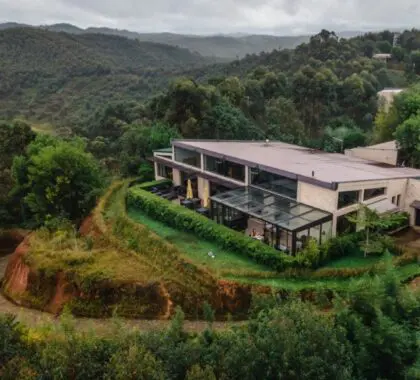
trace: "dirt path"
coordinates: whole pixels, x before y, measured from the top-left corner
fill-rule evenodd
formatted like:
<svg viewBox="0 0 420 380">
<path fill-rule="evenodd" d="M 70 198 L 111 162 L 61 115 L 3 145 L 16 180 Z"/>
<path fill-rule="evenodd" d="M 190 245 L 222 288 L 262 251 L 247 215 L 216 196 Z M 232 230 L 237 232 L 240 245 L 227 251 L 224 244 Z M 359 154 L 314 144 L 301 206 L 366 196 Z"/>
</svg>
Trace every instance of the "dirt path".
<svg viewBox="0 0 420 380">
<path fill-rule="evenodd" d="M 17 319 L 29 327 L 41 326 L 50 323 L 59 323 L 52 314 L 19 306 L 9 301 L 0 292 L 0 313 L 8 313 L 16 315 Z M 75 323 L 77 328 L 85 331 L 92 329 L 99 333 L 105 333 L 114 330 L 115 322 L 111 319 L 75 318 Z M 171 321 L 161 320 L 136 320 L 123 319 L 121 322 L 123 327 L 145 331 L 158 330 L 168 327 Z M 206 327 L 208 323 L 201 321 L 185 321 L 184 327 L 186 331 L 195 332 L 203 331 Z M 243 324 L 245 322 L 214 322 L 213 329 L 221 330 L 229 328 L 230 326 Z M 10 255 L 0 257 L 0 278 L 3 277 L 7 264 L 8 259 Z"/>
</svg>

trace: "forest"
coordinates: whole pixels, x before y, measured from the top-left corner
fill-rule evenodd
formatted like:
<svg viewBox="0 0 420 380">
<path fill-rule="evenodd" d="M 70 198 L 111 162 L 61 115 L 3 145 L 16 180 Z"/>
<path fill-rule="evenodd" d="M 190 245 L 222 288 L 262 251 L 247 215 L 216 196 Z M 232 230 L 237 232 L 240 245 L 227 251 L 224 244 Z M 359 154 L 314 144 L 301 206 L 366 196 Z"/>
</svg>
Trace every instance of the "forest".
<svg viewBox="0 0 420 380">
<path fill-rule="evenodd" d="M 333 152 L 397 138 L 412 167 L 420 163 L 417 144 L 419 132 L 420 87 L 416 85 L 420 64 L 416 65 L 420 49 L 420 31 L 406 31 L 399 36 L 398 46 L 392 48 L 394 34 L 390 32 L 372 33 L 350 39 L 339 39 L 334 32 L 324 30 L 293 50 L 286 49 L 252 56 L 226 64 L 216 64 L 186 71 L 184 67 L 202 65 L 204 58 L 181 49 L 105 35 L 73 35 L 26 29 L 8 29 L 0 33 L 0 57 L 6 70 L 2 71 L 1 96 L 5 121 L 2 126 L 2 149 L 1 174 L 4 179 L 0 209 L 9 209 L 9 215 L 26 214 L 16 209 L 16 197 L 19 191 L 11 191 L 19 176 L 18 163 L 12 156 L 32 156 L 33 149 L 28 149 L 39 140 L 63 141 L 92 156 L 104 172 L 126 176 L 139 176 L 149 180 L 154 173 L 147 159 L 154 149 L 168 146 L 170 139 L 176 137 L 230 139 L 275 139 Z M 133 81 L 127 86 L 116 78 L 137 76 L 143 82 L 147 69 L 169 85 L 156 94 L 149 88 L 138 92 Z M 411 87 L 398 96 L 388 113 L 378 102 L 377 91 L 389 86 Z M 33 142 L 38 122 L 55 122 L 48 127 L 49 136 L 40 136 Z M 372 58 L 373 53 L 393 51 L 393 58 L 387 63 Z M 174 76 L 182 71 L 184 75 L 170 81 L 159 73 L 169 68 Z M 159 86 L 152 75 L 148 80 L 149 85 Z M 17 114 L 15 106 L 26 111 Z"/>
<path fill-rule="evenodd" d="M 408 270 L 418 273 L 418 252 L 402 252 L 391 239 L 382 239 L 379 264 L 364 268 L 320 268 L 334 279 L 312 277 L 321 264 L 320 256 L 328 250 L 341 257 L 345 251 L 359 251 L 363 232 L 337 238 L 320 247 L 310 245 L 297 256 L 277 255 L 276 260 L 291 263 L 282 274 L 227 250 L 248 248 L 248 256 L 273 258 L 274 254 L 246 236 L 227 232 L 225 227 L 183 208 L 179 218 L 170 213 L 182 208 L 140 188 L 133 190 L 150 214 L 137 210 L 139 221 L 130 216 L 128 188 L 132 183 L 146 184 L 155 177 L 149 158 L 156 149 L 168 147 L 172 138 L 279 140 L 331 152 L 396 139 L 406 166 L 420 167 L 420 30 L 403 31 L 394 46 L 394 33 L 387 31 L 342 40 L 332 31 L 323 30 L 295 48 L 251 55 L 228 63 L 171 46 L 97 34 L 70 34 L 19 28 L 0 31 L 0 183 L 0 229 L 22 228 L 32 231 L 32 245 L 21 265 L 34 265 L 32 292 L 51 296 L 49 288 L 64 270 L 81 295 L 70 307 L 85 313 L 104 309 L 120 294 L 130 310 L 132 299 L 125 293 L 128 273 L 132 282 L 149 289 L 156 284 L 166 300 L 172 321 L 166 329 L 149 332 L 128 329 L 115 317 L 115 332 L 82 331 L 65 309 L 59 322 L 41 328 L 26 326 L 7 314 L 0 316 L 0 378 L 5 379 L 404 379 L 419 379 L 419 286 L 409 272 L 402 282 L 396 263 L 408 262 Z M 307 282 L 342 285 L 323 289 L 312 286 L 295 291 L 268 287 L 253 297 L 244 322 L 220 331 L 213 328 L 215 309 L 203 298 L 222 291 L 217 287 L 229 281 L 187 259 L 173 241 L 146 226 L 147 221 L 163 234 L 170 228 L 161 221 L 170 217 L 179 228 L 195 232 L 198 248 L 201 236 L 216 234 L 225 242 L 226 254 L 248 264 L 261 282 L 275 279 L 295 285 L 299 278 Z M 208 325 L 203 331 L 191 333 L 184 330 L 185 315 L 192 310 L 202 314 Z M 388 109 L 378 100 L 377 92 L 387 87 L 404 87 Z M 119 276 L 117 286 L 121 293 L 105 294 L 101 290 L 116 280 L 108 275 L 115 272 Z M 392 57 L 387 63 L 372 57 L 377 53 L 392 53 Z M 49 304 L 48 297 L 32 298 L 33 305 Z M 85 220 L 92 221 L 90 234 L 81 232 Z M 113 310 L 106 308 L 107 317 Z"/>
<path fill-rule="evenodd" d="M 75 322 L 64 312 L 60 327 L 28 330 L 9 316 L 0 316 L 0 374 L 3 379 L 171 379 L 206 380 L 223 379 L 331 379 L 402 379 L 411 380 L 418 379 L 419 367 L 415 364 L 418 347 L 416 336 L 418 332 L 419 298 L 396 282 L 391 269 L 381 278 L 356 280 L 346 294 L 337 299 L 333 309 L 328 310 L 291 298 L 287 300 L 268 295 L 255 299 L 248 324 L 217 332 L 213 327 L 214 314 L 210 306 L 205 307 L 207 328 L 201 333 L 187 333 L 183 327 L 184 316 L 181 310 L 177 310 L 167 330 L 151 332 L 138 332 L 123 328 L 122 321 L 116 320 L 114 329 L 104 336 L 98 335 L 94 331 L 80 332 Z"/>
</svg>

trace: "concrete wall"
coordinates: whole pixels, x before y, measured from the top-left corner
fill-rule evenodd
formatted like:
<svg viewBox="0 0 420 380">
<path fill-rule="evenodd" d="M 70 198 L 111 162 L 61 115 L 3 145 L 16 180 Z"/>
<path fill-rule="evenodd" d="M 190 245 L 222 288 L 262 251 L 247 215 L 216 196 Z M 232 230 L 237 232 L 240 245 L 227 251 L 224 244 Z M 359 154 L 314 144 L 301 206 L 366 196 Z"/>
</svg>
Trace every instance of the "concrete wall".
<svg viewBox="0 0 420 380">
<path fill-rule="evenodd" d="M 397 149 L 393 150 L 394 149 L 379 149 L 367 147 L 356 148 L 350 149 L 345 151 L 345 155 L 353 157 L 356 157 L 368 160 L 384 163 L 395 166 L 397 165 L 398 151 Z"/>
<path fill-rule="evenodd" d="M 337 192 L 327 189 L 306 183 L 299 181 L 298 184 L 298 190 L 297 199 L 298 201 L 320 209 L 330 212 L 336 211 L 338 198 Z"/>
<path fill-rule="evenodd" d="M 336 230 L 338 217 L 351 213 L 357 210 L 359 205 L 355 204 L 339 209 L 337 208 L 338 204 L 338 195 L 340 191 L 348 191 L 355 190 L 360 191 L 359 202 L 363 202 L 363 191 L 367 189 L 385 187 L 386 189 L 385 197 L 392 201 L 392 197 L 400 195 L 400 207 L 408 212 L 406 205 L 407 202 L 406 197 L 408 179 L 395 179 L 397 180 L 375 181 L 368 181 L 345 183 L 339 184 L 337 191 L 330 190 L 302 182 L 298 182 L 298 201 L 329 212 L 333 213 L 333 223 L 332 230 L 334 236 Z M 420 201 L 420 180 L 418 184 L 412 185 L 412 199 L 417 194 Z M 364 202 L 366 204 L 374 203 L 382 197 L 377 197 Z"/>
<path fill-rule="evenodd" d="M 414 208 L 410 206 L 414 200 L 420 200 L 420 180 L 413 179 L 409 179 L 408 181 L 406 195 L 403 204 L 404 211 L 408 212 L 410 215 L 410 225 L 414 225 L 415 223 L 415 210 Z"/>
<path fill-rule="evenodd" d="M 180 171 L 177 169 L 173 168 L 173 181 L 174 185 L 179 186 L 181 185 L 181 180 Z"/>
</svg>

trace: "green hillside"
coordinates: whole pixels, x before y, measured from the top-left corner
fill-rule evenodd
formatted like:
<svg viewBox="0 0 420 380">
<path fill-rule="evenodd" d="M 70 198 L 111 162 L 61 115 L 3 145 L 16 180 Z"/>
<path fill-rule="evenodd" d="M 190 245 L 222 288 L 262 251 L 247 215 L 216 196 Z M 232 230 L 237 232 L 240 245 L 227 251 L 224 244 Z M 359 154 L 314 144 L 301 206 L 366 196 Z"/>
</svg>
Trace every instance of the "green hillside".
<svg viewBox="0 0 420 380">
<path fill-rule="evenodd" d="M 170 33 L 139 33 L 127 30 L 115 29 L 104 27 L 91 27 L 83 29 L 73 25 L 64 23 L 45 25 L 38 27 L 46 30 L 58 32 L 63 32 L 75 34 L 99 34 L 119 36 L 146 42 L 152 42 L 174 46 L 188 49 L 192 52 L 196 52 L 203 56 L 216 57 L 231 60 L 231 59 L 242 58 L 249 54 L 257 54 L 263 51 L 269 52 L 275 49 L 284 48 L 293 48 L 301 43 L 308 42 L 310 36 L 306 35 L 296 36 L 245 35 L 243 36 L 223 35 L 205 36 Z M 21 26 L 30 26 L 13 23 L 0 24 L 0 29 L 15 28 Z"/>
<path fill-rule="evenodd" d="M 80 113 L 87 116 L 93 109 L 104 101 L 121 100 L 142 100 L 182 70 L 202 66 L 215 61 L 181 48 L 149 42 L 141 42 L 120 37 L 95 34 L 76 35 L 29 28 L 13 28 L 0 31 L 0 118 L 23 117 L 31 119 L 39 119 L 58 124 L 78 117 Z"/>
</svg>

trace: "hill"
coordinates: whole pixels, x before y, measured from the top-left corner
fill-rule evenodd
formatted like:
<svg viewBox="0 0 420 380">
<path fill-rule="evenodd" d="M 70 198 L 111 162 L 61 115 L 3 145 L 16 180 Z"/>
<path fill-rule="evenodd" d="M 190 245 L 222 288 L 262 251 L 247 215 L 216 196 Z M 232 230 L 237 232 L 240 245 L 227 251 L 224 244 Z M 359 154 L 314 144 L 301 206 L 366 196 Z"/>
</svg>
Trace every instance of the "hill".
<svg viewBox="0 0 420 380">
<path fill-rule="evenodd" d="M 209 36 L 189 35 L 169 33 L 139 33 L 127 30 L 115 29 L 103 27 L 91 27 L 84 29 L 70 24 L 62 23 L 49 25 L 35 26 L 32 27 L 57 32 L 63 32 L 75 34 L 99 34 L 119 36 L 146 42 L 151 42 L 169 45 L 188 49 L 192 52 L 200 53 L 200 55 L 228 59 L 242 58 L 249 54 L 256 54 L 263 51 L 269 52 L 275 49 L 284 48 L 293 48 L 301 43 L 309 41 L 309 35 L 295 36 L 248 35 L 221 35 Z M 0 30 L 25 26 L 30 27 L 27 25 L 12 23 L 0 24 Z"/>
<path fill-rule="evenodd" d="M 78 113 L 89 114 L 97 105 L 114 100 L 142 100 L 182 70 L 196 68 L 216 61 L 177 47 L 150 42 L 142 42 L 117 36 L 97 34 L 83 34 L 79 35 L 53 32 L 35 28 L 12 28 L 0 31 L 0 64 L 2 68 L 0 75 L 0 119 L 21 116 L 32 119 L 40 119 L 55 123 L 70 122 L 80 117 Z"/>
</svg>

